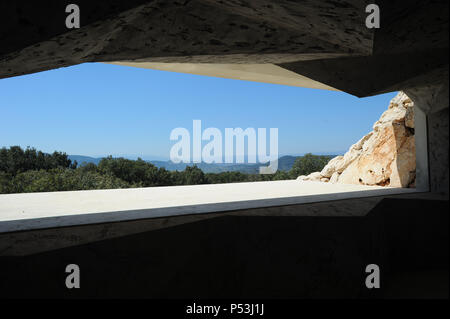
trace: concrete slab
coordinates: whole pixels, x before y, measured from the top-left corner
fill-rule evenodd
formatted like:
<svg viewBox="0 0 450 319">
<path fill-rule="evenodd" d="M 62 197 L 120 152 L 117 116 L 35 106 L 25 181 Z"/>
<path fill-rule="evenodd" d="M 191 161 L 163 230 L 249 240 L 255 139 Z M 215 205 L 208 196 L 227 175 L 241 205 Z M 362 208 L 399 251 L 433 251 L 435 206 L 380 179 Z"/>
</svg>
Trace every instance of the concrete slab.
<svg viewBox="0 0 450 319">
<path fill-rule="evenodd" d="M 259 82 L 293 86 L 307 88 L 321 89 L 339 91 L 332 87 L 306 77 L 273 64 L 225 64 L 203 63 L 168 63 L 123 61 L 121 62 L 110 62 L 110 64 L 133 67 L 175 72 L 209 76 L 224 78 Z"/>
<path fill-rule="evenodd" d="M 354 198 L 417 192 L 415 189 L 408 189 L 355 185 L 335 184 L 305 181 L 290 180 L 280 181 L 203 185 L 159 187 L 124 189 L 80 191 L 40 193 L 8 194 L 0 195 L 0 233 L 36 229 L 111 222 L 193 214 L 200 214 L 254 208 L 288 205 Z"/>
</svg>

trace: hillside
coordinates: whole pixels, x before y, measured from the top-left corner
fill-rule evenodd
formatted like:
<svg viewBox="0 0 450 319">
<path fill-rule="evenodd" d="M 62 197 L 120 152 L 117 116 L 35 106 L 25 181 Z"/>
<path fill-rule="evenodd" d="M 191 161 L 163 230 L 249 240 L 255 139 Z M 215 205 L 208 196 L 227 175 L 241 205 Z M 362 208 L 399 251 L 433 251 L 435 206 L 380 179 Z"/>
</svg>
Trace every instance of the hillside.
<svg viewBox="0 0 450 319">
<path fill-rule="evenodd" d="M 195 164 L 204 172 L 207 173 L 234 172 L 238 172 L 252 174 L 256 174 L 259 172 L 259 168 L 261 164 L 230 164 L 225 163 L 219 164 L 214 164 L 199 163 Z M 170 171 L 174 171 L 176 170 L 180 171 L 184 170 L 187 166 L 191 166 L 194 164 L 190 164 L 182 163 L 176 164 L 170 161 L 163 161 L 151 160 L 147 161 L 153 164 L 159 168 L 164 168 Z M 298 156 L 293 156 L 287 155 L 279 158 L 278 166 L 278 170 L 283 171 L 289 171 L 292 167 L 295 161 Z M 69 159 L 73 161 L 77 161 L 78 165 L 83 165 L 83 163 L 93 163 L 97 165 L 100 162 L 101 158 L 96 158 L 87 156 L 79 155 L 68 155 Z"/>
<path fill-rule="evenodd" d="M 68 155 L 68 158 L 73 162 L 75 161 L 79 164 L 77 165 L 82 165 L 85 163 L 93 163 L 97 165 L 101 160 L 103 158 L 96 158 L 87 156 L 79 155 Z"/>
</svg>

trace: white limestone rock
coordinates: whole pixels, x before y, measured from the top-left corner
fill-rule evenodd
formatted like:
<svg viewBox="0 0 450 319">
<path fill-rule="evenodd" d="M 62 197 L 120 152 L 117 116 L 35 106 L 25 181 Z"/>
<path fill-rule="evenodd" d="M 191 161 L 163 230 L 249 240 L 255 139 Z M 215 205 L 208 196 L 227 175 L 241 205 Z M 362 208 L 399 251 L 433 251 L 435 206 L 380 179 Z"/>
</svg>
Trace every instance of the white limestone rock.
<svg viewBox="0 0 450 319">
<path fill-rule="evenodd" d="M 321 181 L 322 176 L 321 176 L 320 172 L 314 172 L 306 176 L 304 175 L 298 177 L 297 180 L 304 181 Z"/>
<path fill-rule="evenodd" d="M 337 172 L 334 172 L 330 178 L 329 182 L 332 183 L 337 183 L 339 179 L 340 175 L 340 173 L 336 171 Z"/>
<path fill-rule="evenodd" d="M 330 178 L 337 169 L 337 167 L 342 161 L 344 157 L 342 156 L 337 156 L 330 160 L 326 166 L 322 169 L 321 174 L 323 177 L 327 177 Z"/>
<path fill-rule="evenodd" d="M 388 108 L 373 126 L 373 131 L 367 134 L 356 143 L 350 147 L 346 154 L 333 158 L 320 172 L 314 172 L 307 176 L 302 176 L 300 180 L 311 180 L 335 183 L 406 187 L 413 187 L 415 180 L 415 166 L 414 113 L 414 105 L 411 99 L 403 92 L 399 92 L 391 101 Z"/>
</svg>

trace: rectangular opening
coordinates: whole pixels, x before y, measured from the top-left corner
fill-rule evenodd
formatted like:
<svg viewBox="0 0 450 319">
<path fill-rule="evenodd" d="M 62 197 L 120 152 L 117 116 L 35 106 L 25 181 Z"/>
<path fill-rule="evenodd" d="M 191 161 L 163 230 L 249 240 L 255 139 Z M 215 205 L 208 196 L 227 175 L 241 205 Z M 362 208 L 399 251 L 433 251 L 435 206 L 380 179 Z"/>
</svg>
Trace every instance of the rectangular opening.
<svg viewBox="0 0 450 319">
<path fill-rule="evenodd" d="M 408 98 L 397 92 L 360 99 L 300 76 L 296 76 L 273 65 L 237 67 L 223 65 L 181 66 L 176 64 L 134 65 L 140 67 L 93 63 L 2 80 L 0 86 L 3 98 L 2 113 L 7 122 L 0 129 L 1 143 L 0 164 L 0 232 L 190 214 L 196 214 L 373 196 L 380 196 L 428 190 L 426 117 Z M 267 175 L 267 167 L 276 167 L 276 173 Z M 278 138 L 275 143 L 273 128 L 277 129 Z M 224 78 L 244 79 L 249 81 L 238 81 Z M 184 74 L 164 71 L 175 71 L 195 74 Z M 188 162 L 175 163 L 184 159 Z"/>
</svg>

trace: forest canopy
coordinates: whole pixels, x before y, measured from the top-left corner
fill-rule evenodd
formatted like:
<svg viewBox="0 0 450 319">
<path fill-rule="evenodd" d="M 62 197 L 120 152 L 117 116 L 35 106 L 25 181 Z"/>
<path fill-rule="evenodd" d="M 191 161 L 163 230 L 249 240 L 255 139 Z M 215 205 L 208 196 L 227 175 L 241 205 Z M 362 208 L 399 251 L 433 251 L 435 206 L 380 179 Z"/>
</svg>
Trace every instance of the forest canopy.
<svg viewBox="0 0 450 319">
<path fill-rule="evenodd" d="M 90 162 L 80 166 L 76 161 L 72 162 L 66 153 L 56 152 L 49 154 L 30 148 L 23 149 L 17 145 L 9 148 L 0 148 L 0 194 L 11 193 L 42 192 L 123 188 L 183 185 L 226 183 L 279 180 L 295 179 L 300 175 L 305 175 L 322 169 L 333 156 L 306 154 L 297 158 L 289 171 L 278 171 L 272 175 L 251 174 L 234 171 L 233 172 L 205 173 L 195 165 L 186 167 L 183 171 L 170 171 L 141 159 L 133 160 L 122 158 L 114 158 L 110 156 L 101 159 L 98 165 Z"/>
</svg>

